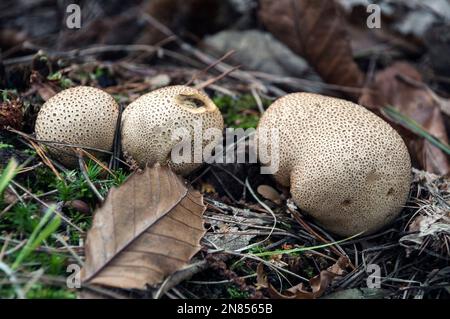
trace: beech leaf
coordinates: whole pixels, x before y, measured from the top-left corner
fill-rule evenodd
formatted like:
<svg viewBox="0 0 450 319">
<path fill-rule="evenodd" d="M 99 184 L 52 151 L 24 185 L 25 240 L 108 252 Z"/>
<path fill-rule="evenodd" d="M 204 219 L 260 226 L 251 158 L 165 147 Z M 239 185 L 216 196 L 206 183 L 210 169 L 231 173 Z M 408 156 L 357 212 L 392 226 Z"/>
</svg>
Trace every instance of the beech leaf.
<svg viewBox="0 0 450 319">
<path fill-rule="evenodd" d="M 364 75 L 354 61 L 348 32 L 342 9 L 336 1 L 324 0 L 260 0 L 259 16 L 265 27 L 277 38 L 288 46 L 291 50 L 307 59 L 309 63 L 327 83 L 354 88 L 360 88 L 363 83 Z M 349 92 L 349 96 L 356 99 L 360 93 Z"/>
<path fill-rule="evenodd" d="M 153 286 L 163 281 L 165 277 L 182 268 L 201 248 L 199 242 L 205 233 L 202 216 L 205 209 L 202 195 L 198 192 L 187 188 L 182 180 L 169 169 L 156 165 L 151 168 L 147 168 L 141 173 L 136 173 L 126 180 L 124 184 L 111 190 L 102 207 L 97 210 L 94 217 L 92 228 L 88 231 L 85 249 L 86 260 L 82 273 L 82 280 L 87 283 L 130 289 L 145 289 L 147 285 Z"/>
<path fill-rule="evenodd" d="M 375 77 L 374 82 L 370 85 L 370 90 L 366 90 L 358 102 L 377 113 L 382 107 L 393 106 L 395 110 L 418 123 L 425 131 L 447 145 L 449 144 L 445 124 L 445 118 L 441 111 L 443 102 L 445 105 L 445 100 L 440 98 L 424 83 L 421 75 L 417 69 L 409 63 L 403 62 L 397 62 L 389 67 L 378 72 Z M 450 172 L 450 163 L 447 155 L 440 149 L 427 140 L 421 137 L 417 137 L 404 129 L 396 127 L 405 140 L 413 160 L 414 166 L 419 166 L 430 172 L 441 175 L 444 175 Z"/>
</svg>

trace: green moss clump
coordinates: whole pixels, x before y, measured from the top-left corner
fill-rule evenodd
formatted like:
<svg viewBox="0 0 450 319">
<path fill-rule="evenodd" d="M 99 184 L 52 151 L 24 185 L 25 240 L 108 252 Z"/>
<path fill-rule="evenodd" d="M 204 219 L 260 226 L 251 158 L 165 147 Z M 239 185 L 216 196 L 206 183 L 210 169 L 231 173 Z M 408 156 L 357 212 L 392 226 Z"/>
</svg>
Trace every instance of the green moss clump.
<svg viewBox="0 0 450 319">
<path fill-rule="evenodd" d="M 214 102 L 222 112 L 226 127 L 241 128 L 245 129 L 250 128 L 256 128 L 259 121 L 260 115 L 256 102 L 252 95 L 248 94 L 242 95 L 235 98 L 224 95 L 218 95 L 213 98 Z M 270 103 L 270 101 L 266 99 L 262 100 L 264 107 L 267 107 Z"/>
</svg>

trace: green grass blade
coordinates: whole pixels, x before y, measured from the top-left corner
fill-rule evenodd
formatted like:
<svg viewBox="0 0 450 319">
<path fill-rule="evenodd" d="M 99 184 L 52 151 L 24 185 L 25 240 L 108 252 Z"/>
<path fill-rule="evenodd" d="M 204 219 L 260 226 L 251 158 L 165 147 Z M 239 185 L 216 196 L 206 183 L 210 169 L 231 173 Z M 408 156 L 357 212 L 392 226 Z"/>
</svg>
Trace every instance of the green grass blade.
<svg viewBox="0 0 450 319">
<path fill-rule="evenodd" d="M 0 196 L 1 196 L 3 192 L 17 173 L 18 164 L 15 159 L 12 159 L 8 164 L 4 170 L 0 177 Z"/>
<path fill-rule="evenodd" d="M 60 224 L 60 217 L 57 215 L 50 220 L 55 210 L 55 206 L 52 206 L 47 210 L 45 214 L 41 219 L 39 223 L 35 228 L 29 238 L 26 245 L 22 248 L 11 268 L 15 271 L 27 257 L 47 238 L 57 230 Z"/>
<path fill-rule="evenodd" d="M 345 242 L 354 238 L 362 234 L 363 233 L 359 233 L 357 234 L 339 241 L 334 242 L 320 245 L 307 247 L 303 247 L 286 250 L 280 250 L 270 251 L 259 253 L 254 253 L 253 255 L 255 256 L 262 257 L 278 255 L 285 254 L 297 253 L 302 252 L 324 248 L 337 244 Z"/>
<path fill-rule="evenodd" d="M 427 140 L 433 145 L 440 149 L 447 154 L 450 155 L 450 145 L 443 142 L 428 132 L 418 123 L 414 120 L 404 115 L 397 110 L 393 106 L 389 106 L 382 109 L 383 112 L 387 117 L 410 130 L 417 135 L 421 136 Z"/>
</svg>

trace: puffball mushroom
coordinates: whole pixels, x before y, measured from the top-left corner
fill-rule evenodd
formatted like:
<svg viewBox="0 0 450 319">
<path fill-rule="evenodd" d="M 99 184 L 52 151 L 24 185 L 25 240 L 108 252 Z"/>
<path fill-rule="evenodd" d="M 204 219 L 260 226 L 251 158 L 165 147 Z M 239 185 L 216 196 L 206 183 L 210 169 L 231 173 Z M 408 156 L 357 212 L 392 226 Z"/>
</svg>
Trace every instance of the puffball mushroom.
<svg viewBox="0 0 450 319">
<path fill-rule="evenodd" d="M 84 86 L 80 86 L 64 90 L 55 95 L 45 102 L 38 114 L 36 122 L 35 129 L 37 139 L 47 141 L 58 142 L 109 151 L 112 149 L 117 121 L 119 112 L 119 108 L 113 97 L 109 94 L 97 88 Z M 72 167 L 77 166 L 77 157 L 72 148 L 49 143 L 47 146 L 49 153 L 54 157 L 67 166 Z"/>
<path fill-rule="evenodd" d="M 122 115 L 122 147 L 125 155 L 142 166 L 158 163 L 169 166 L 177 173 L 185 175 L 202 164 L 194 161 L 194 157 L 190 156 L 193 160 L 182 163 L 172 161 L 171 151 L 181 141 L 173 136 L 177 129 L 186 129 L 186 134 L 194 139 L 194 134 L 205 134 L 206 130 L 213 128 L 219 130 L 220 135 L 223 129 L 223 118 L 218 108 L 207 95 L 196 89 L 185 86 L 178 85 L 161 88 L 143 95 L 127 106 Z M 201 144 L 202 148 L 209 143 L 205 138 Z M 194 151 L 193 146 L 189 145 L 192 155 Z M 201 127 L 196 125 L 201 122 Z"/>
<path fill-rule="evenodd" d="M 270 133 L 267 133 L 268 139 L 264 139 L 262 134 L 276 128 L 279 135 L 279 169 L 274 175 L 275 179 L 284 186 L 290 186 L 292 197 L 297 206 L 315 218 L 319 224 L 338 235 L 347 236 L 363 232 L 372 233 L 392 221 L 400 212 L 408 197 L 411 180 L 411 165 L 409 153 L 401 137 L 389 124 L 363 107 L 345 100 L 307 93 L 294 93 L 283 97 L 274 102 L 263 115 L 257 129 L 258 147 L 266 148 L 271 157 L 275 147 L 271 144 Z"/>
</svg>

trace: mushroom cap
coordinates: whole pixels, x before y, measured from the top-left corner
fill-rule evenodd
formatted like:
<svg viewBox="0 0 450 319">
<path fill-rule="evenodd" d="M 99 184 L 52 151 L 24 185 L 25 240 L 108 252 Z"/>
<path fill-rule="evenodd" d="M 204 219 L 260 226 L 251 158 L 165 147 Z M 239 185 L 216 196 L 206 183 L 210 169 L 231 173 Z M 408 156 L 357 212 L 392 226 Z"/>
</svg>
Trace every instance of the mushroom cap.
<svg viewBox="0 0 450 319">
<path fill-rule="evenodd" d="M 223 131 L 223 118 L 218 108 L 207 95 L 196 89 L 185 86 L 178 85 L 161 88 L 143 95 L 127 106 L 122 115 L 122 146 L 124 153 L 141 166 L 157 164 L 168 165 L 177 173 L 185 175 L 198 167 L 202 163 L 174 163 L 171 158 L 172 150 L 180 141 L 172 138 L 176 130 L 183 128 L 187 130 L 186 135 L 193 139 L 195 133 L 199 134 L 197 125 L 201 120 L 201 133 L 204 134 L 207 129 L 214 128 Z M 206 139 L 202 141 L 202 150 L 209 143 Z M 194 149 L 191 143 L 191 154 L 193 159 Z"/>
<path fill-rule="evenodd" d="M 39 140 L 59 142 L 110 151 L 112 149 L 119 110 L 118 106 L 113 97 L 109 94 L 97 88 L 84 86 L 79 86 L 64 90 L 55 95 L 45 102 L 38 114 L 35 127 L 36 136 Z M 73 167 L 77 166 L 77 158 L 72 149 L 68 147 L 58 146 L 55 144 L 48 144 L 47 147 L 50 154 L 68 167 Z M 95 151 L 94 155 L 99 155 Z"/>
<path fill-rule="evenodd" d="M 411 180 L 411 162 L 407 148 L 401 137 L 389 124 L 362 106 L 344 100 L 308 93 L 295 93 L 280 98 L 271 105 L 260 120 L 257 131 L 259 147 L 267 147 L 269 154 L 275 150 L 269 141 L 262 140 L 259 135 L 272 128 L 279 129 L 279 170 L 274 176 L 278 182 L 290 188 L 294 202 L 327 229 L 337 234 L 345 236 L 352 235 L 362 232 L 369 233 L 376 231 L 393 220 L 401 210 L 408 197 Z"/>
</svg>

